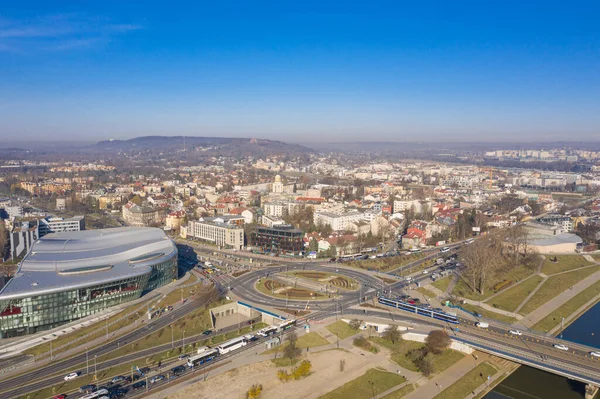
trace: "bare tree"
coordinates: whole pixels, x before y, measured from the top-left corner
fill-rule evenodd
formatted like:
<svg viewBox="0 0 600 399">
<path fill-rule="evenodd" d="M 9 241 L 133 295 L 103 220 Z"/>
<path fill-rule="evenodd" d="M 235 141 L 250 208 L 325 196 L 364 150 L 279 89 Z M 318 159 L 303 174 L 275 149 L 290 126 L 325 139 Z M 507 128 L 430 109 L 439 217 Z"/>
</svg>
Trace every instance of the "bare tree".
<svg viewBox="0 0 600 399">
<path fill-rule="evenodd" d="M 357 319 L 353 319 L 349 322 L 349 326 L 354 330 L 358 330 L 359 329 L 361 324 L 362 324 L 362 321 Z"/>
<path fill-rule="evenodd" d="M 8 248 L 7 250 L 9 240 L 8 233 L 8 232 L 5 227 L 3 222 L 0 218 L 0 261 L 4 260 L 7 253 L 8 253 Z"/>
<path fill-rule="evenodd" d="M 400 331 L 399 331 L 396 325 L 391 325 L 387 327 L 383 333 L 382 337 L 387 340 L 391 341 L 393 345 L 394 344 L 402 339 L 401 338 Z"/>
<path fill-rule="evenodd" d="M 462 250 L 461 257 L 464 267 L 462 275 L 469 283 L 474 292 L 478 291 L 483 295 L 485 291 L 486 284 L 488 280 L 497 270 L 502 264 L 501 254 L 502 248 L 502 242 L 498 233 L 491 233 L 477 240 Z"/>
</svg>

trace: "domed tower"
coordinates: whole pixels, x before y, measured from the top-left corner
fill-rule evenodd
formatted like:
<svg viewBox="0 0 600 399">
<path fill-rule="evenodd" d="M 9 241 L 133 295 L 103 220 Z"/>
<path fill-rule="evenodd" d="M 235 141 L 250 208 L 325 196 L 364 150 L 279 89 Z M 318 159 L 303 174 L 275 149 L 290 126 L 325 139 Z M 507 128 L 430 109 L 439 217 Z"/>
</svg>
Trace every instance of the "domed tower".
<svg viewBox="0 0 600 399">
<path fill-rule="evenodd" d="M 283 184 L 280 175 L 276 175 L 273 183 L 272 184 L 272 193 L 279 194 L 279 193 L 283 193 Z"/>
</svg>

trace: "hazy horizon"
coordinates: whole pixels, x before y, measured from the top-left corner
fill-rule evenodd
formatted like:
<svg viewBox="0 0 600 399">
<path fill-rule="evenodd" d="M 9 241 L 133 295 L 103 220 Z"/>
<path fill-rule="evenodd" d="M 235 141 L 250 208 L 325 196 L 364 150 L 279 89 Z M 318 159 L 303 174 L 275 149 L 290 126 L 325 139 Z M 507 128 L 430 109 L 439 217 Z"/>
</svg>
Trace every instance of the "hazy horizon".
<svg viewBox="0 0 600 399">
<path fill-rule="evenodd" d="M 542 7 L 514 2 L 495 5 L 476 2 L 415 4 L 346 2 L 287 4 L 209 4 L 192 2 L 169 8 L 159 3 L 139 5 L 126 3 L 62 4 L 35 1 L 24 5 L 17 3 L 4 7 L 0 23 L 0 136 L 2 140 L 94 141 L 154 135 L 175 136 L 256 137 L 290 142 L 409 141 L 487 142 L 596 141 L 600 136 L 600 53 L 600 29 L 595 20 L 597 3 L 584 8 L 547 4 Z"/>
</svg>

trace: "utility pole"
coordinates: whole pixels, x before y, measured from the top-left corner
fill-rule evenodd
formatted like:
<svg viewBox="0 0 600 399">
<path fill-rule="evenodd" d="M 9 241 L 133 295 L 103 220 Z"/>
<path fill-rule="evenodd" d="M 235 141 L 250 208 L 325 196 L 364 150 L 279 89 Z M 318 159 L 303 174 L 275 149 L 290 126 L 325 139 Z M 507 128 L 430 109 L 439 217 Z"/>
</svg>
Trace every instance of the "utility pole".
<svg viewBox="0 0 600 399">
<path fill-rule="evenodd" d="M 98 380 L 97 379 L 97 355 L 94 355 L 94 381 Z"/>
<path fill-rule="evenodd" d="M 185 339 L 185 331 L 184 329 L 182 336 L 182 349 L 185 353 L 185 343 L 184 345 Z"/>
<path fill-rule="evenodd" d="M 89 366 L 88 351 L 88 347 L 84 348 L 86 349 L 86 375 L 89 375 Z"/>
<path fill-rule="evenodd" d="M 172 349 L 174 349 L 174 337 L 173 326 L 171 323 L 170 328 L 171 326 L 172 340 Z"/>
<path fill-rule="evenodd" d="M 52 340 L 50 343 L 50 352 L 51 362 L 53 358 L 52 344 Z"/>
<path fill-rule="evenodd" d="M 105 319 L 106 336 L 106 340 L 108 340 L 108 318 Z"/>
</svg>

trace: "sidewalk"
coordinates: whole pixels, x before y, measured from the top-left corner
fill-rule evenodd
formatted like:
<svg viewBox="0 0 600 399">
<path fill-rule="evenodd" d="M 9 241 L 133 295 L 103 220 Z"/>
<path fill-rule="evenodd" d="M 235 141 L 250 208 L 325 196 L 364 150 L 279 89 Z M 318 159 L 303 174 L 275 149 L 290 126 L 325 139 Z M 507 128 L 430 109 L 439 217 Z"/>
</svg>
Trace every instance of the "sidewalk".
<svg viewBox="0 0 600 399">
<path fill-rule="evenodd" d="M 544 304 L 539 307 L 517 323 L 523 326 L 530 327 L 534 325 L 549 314 L 557 309 L 582 291 L 595 284 L 600 281 L 600 271 L 595 273 L 580 281 L 567 290 L 559 294 Z"/>
</svg>

